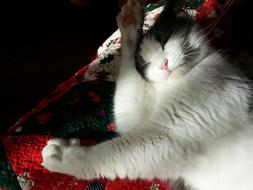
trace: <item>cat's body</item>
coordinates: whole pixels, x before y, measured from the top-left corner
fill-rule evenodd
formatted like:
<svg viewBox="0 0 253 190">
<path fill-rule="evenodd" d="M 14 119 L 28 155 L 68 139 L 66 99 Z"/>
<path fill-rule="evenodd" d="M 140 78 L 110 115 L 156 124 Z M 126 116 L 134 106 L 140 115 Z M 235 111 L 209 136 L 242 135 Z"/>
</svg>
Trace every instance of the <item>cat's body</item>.
<svg viewBox="0 0 253 190">
<path fill-rule="evenodd" d="M 209 46 L 203 33 L 192 21 L 179 18 L 175 20 L 175 15 L 169 13 L 172 9 L 169 1 L 157 24 L 143 39 L 139 33 L 143 20 L 143 14 L 139 3 L 135 0 L 129 0 L 127 5 L 123 9 L 118 18 L 118 24 L 122 34 L 122 56 L 120 72 L 117 81 L 114 103 L 115 123 L 121 136 L 110 141 L 107 141 L 90 148 L 86 148 L 79 146 L 78 142 L 74 141 L 67 145 L 65 141 L 57 139 L 49 142 L 43 151 L 43 165 L 50 170 L 88 179 L 102 176 L 111 178 L 120 177 L 128 177 L 132 179 L 145 178 L 175 179 L 179 177 L 184 179 L 195 190 L 253 190 L 253 184 L 253 132 L 249 104 L 249 100 L 251 96 L 248 82 L 239 71 L 228 64 L 221 54 Z M 169 17 L 169 23 L 164 22 L 165 17 Z M 169 24 L 175 24 L 176 28 Z"/>
</svg>

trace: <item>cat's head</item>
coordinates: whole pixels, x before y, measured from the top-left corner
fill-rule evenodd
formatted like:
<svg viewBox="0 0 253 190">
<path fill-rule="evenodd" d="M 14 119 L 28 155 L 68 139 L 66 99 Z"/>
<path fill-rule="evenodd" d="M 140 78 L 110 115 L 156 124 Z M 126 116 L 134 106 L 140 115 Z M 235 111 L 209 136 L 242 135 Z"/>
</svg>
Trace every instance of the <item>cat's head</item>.
<svg viewBox="0 0 253 190">
<path fill-rule="evenodd" d="M 197 64 L 198 64 L 200 60 L 204 58 L 208 50 L 208 43 L 203 32 L 191 18 L 183 17 L 171 17 L 167 19 L 164 18 L 160 19 L 147 35 L 146 34 L 140 42 L 139 48 L 136 55 L 136 67 L 142 77 L 149 81 L 160 82 L 165 82 L 171 80 L 182 78 L 186 74 Z"/>
</svg>

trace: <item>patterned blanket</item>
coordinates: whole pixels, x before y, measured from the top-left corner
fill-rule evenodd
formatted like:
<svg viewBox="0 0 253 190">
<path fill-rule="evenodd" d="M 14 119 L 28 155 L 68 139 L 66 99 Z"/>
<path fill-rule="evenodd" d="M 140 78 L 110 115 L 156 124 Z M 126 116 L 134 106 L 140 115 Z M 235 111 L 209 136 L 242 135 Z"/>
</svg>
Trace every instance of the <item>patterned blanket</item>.
<svg viewBox="0 0 253 190">
<path fill-rule="evenodd" d="M 169 182 L 156 179 L 149 181 L 141 179 L 135 180 L 121 179 L 111 180 L 102 178 L 90 181 L 83 180 L 79 180 L 73 177 L 61 174 L 49 172 L 40 165 L 42 160 L 41 155 L 41 150 L 50 138 L 59 137 L 68 138 L 73 137 L 82 139 L 82 144 L 89 146 L 114 137 L 115 137 L 112 108 L 112 100 L 115 84 L 114 82 L 118 72 L 120 55 L 120 32 L 117 30 L 114 34 L 107 39 L 98 50 L 97 54 L 91 63 L 79 70 L 73 77 L 59 85 L 57 89 L 48 96 L 41 100 L 37 106 L 18 120 L 10 129 L 0 136 L 0 190 L 12 189 L 35 190 L 97 190 L 167 190 L 171 189 Z M 230 34 L 223 28 L 227 28 L 226 22 L 222 21 L 216 22 L 219 15 L 225 14 L 226 5 L 222 6 L 215 0 L 207 0 L 203 3 L 199 0 L 191 2 L 192 1 L 185 1 L 184 11 L 190 14 L 209 30 L 211 35 L 216 37 L 217 46 L 226 44 L 227 46 L 239 48 L 235 45 L 231 46 L 230 39 Z M 143 29 L 145 32 L 153 25 L 163 8 L 162 3 L 158 2 L 147 5 L 146 9 L 145 22 Z"/>
</svg>

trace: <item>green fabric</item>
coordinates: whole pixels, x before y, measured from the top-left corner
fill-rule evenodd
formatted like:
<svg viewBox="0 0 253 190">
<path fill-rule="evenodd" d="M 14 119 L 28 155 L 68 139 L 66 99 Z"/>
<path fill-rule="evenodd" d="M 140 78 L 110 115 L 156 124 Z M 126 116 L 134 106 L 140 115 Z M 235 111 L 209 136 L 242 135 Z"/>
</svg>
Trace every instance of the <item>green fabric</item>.
<svg viewBox="0 0 253 190">
<path fill-rule="evenodd" d="M 12 168 L 11 164 L 8 161 L 5 154 L 4 149 L 1 143 L 0 144 L 0 189 L 2 186 L 2 188 L 4 187 L 10 190 L 17 190 L 21 189 L 17 180 L 16 176 L 13 171 Z"/>
<path fill-rule="evenodd" d="M 112 97 L 113 97 L 115 82 L 100 82 L 87 82 L 81 83 L 71 88 L 70 92 L 62 96 L 59 100 L 52 103 L 44 109 L 37 113 L 24 124 L 22 130 L 17 134 L 37 134 L 50 135 L 58 137 L 71 138 L 69 137 L 90 138 L 98 139 L 105 138 L 110 138 L 114 133 L 108 133 L 107 126 L 113 121 L 112 104 Z"/>
</svg>

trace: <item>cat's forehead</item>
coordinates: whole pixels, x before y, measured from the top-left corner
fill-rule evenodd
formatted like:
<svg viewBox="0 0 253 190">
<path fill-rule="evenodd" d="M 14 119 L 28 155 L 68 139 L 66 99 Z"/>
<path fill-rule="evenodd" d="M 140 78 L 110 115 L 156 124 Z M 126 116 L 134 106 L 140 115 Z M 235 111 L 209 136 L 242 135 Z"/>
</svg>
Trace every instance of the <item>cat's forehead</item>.
<svg viewBox="0 0 253 190">
<path fill-rule="evenodd" d="M 161 43 L 163 47 L 170 39 L 175 38 L 183 40 L 184 39 L 188 36 L 195 24 L 191 18 L 185 17 L 177 17 L 173 19 L 164 19 L 161 21 L 156 23 L 152 29 L 150 30 L 148 35 L 153 37 L 154 38 Z"/>
<path fill-rule="evenodd" d="M 143 39 L 141 44 L 140 47 L 140 54 L 145 61 L 147 62 L 158 59 L 158 57 L 163 55 L 164 53 L 168 53 L 174 51 L 178 51 L 181 47 L 181 39 L 177 37 L 172 37 L 167 40 L 165 44 L 162 44 L 157 40 L 153 38 L 147 37 Z"/>
<path fill-rule="evenodd" d="M 172 37 L 171 39 L 170 37 L 164 45 L 164 50 L 168 52 L 169 51 L 175 51 L 173 50 L 178 51 L 176 50 L 181 49 L 182 41 L 183 40 L 178 37 Z"/>
</svg>

